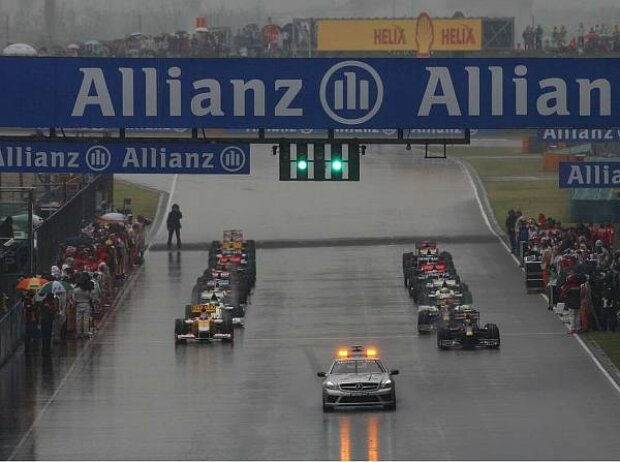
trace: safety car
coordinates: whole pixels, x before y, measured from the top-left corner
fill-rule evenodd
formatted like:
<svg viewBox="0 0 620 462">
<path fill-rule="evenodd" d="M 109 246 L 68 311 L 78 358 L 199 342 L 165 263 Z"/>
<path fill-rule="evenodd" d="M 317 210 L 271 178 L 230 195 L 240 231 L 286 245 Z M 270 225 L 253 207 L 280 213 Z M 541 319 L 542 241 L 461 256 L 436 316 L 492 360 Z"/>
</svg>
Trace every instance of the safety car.
<svg viewBox="0 0 620 462">
<path fill-rule="evenodd" d="M 359 344 L 346 349 L 339 350 L 337 355 L 327 372 L 317 372 L 318 376 L 324 379 L 322 383 L 322 406 L 324 412 L 330 412 L 337 408 L 365 406 L 382 406 L 387 410 L 396 410 L 396 388 L 393 376 L 398 374 L 399 370 L 388 370 L 377 356 L 376 348 L 365 348 Z"/>
</svg>

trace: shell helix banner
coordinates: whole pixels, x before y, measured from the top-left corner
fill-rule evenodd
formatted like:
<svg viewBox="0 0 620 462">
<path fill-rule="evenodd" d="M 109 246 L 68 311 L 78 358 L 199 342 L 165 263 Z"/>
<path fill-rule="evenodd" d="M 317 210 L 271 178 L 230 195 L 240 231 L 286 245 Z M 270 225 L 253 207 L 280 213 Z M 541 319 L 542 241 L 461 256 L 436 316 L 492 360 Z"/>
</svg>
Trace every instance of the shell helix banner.
<svg viewBox="0 0 620 462">
<path fill-rule="evenodd" d="M 422 14 L 416 19 L 327 19 L 318 21 L 318 51 L 417 51 L 423 54 L 428 54 L 432 51 L 478 51 L 482 49 L 482 19 L 433 19 L 426 14 Z"/>
</svg>

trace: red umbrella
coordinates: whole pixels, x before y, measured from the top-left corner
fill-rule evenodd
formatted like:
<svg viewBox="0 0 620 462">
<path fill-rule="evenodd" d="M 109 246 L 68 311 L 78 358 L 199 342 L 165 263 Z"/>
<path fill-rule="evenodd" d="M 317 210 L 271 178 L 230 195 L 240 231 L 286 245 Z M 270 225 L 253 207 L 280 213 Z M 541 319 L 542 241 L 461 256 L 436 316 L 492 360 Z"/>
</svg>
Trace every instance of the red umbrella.
<svg viewBox="0 0 620 462">
<path fill-rule="evenodd" d="M 21 290 L 38 290 L 44 285 L 48 282 L 47 280 L 39 277 L 33 277 L 31 278 L 26 278 L 22 280 L 17 284 L 16 289 Z"/>
</svg>

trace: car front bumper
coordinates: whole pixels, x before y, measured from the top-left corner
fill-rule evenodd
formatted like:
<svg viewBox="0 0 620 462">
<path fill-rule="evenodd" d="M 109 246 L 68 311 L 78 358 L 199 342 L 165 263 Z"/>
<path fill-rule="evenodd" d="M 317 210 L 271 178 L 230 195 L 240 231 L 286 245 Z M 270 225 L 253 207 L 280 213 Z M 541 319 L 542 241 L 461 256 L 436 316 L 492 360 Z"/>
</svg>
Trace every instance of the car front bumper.
<svg viewBox="0 0 620 462">
<path fill-rule="evenodd" d="M 387 405 L 394 404 L 393 395 L 393 390 L 391 389 L 383 389 L 366 392 L 347 392 L 339 390 L 324 389 L 324 405 L 332 407 L 350 407 Z"/>
</svg>

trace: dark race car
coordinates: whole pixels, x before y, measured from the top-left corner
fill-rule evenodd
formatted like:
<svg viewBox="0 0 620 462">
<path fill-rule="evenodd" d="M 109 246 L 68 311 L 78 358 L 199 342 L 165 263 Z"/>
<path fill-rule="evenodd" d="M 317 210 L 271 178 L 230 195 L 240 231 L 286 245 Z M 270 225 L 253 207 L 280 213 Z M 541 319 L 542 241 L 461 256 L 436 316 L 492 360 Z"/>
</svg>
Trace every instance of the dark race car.
<svg viewBox="0 0 620 462">
<path fill-rule="evenodd" d="M 498 327 L 494 324 L 486 324 L 481 328 L 479 324 L 480 316 L 479 311 L 469 308 L 451 310 L 445 320 L 441 320 L 437 328 L 437 345 L 439 349 L 444 350 L 453 347 L 473 348 L 480 347 L 492 348 L 496 349 L 500 347 L 500 335 Z"/>
</svg>

